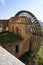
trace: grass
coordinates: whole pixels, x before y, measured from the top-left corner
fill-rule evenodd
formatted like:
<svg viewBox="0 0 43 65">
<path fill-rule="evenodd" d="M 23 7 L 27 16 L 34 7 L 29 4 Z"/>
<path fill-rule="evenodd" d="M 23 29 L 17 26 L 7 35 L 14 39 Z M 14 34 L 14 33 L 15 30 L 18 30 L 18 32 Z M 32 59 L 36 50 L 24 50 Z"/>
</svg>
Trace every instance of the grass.
<svg viewBox="0 0 43 65">
<path fill-rule="evenodd" d="M 42 38 L 41 45 L 39 50 L 37 54 L 37 60 L 39 64 L 39 65 L 43 65 L 43 36 Z M 42 33 L 43 31 L 43 26 L 41 27 L 42 29 Z"/>
<path fill-rule="evenodd" d="M 41 44 L 41 45 L 39 50 L 37 54 L 37 60 L 39 64 L 39 65 L 43 65 L 43 38 Z"/>
<path fill-rule="evenodd" d="M 27 65 L 29 65 L 29 62 L 36 62 L 37 61 L 39 65 L 43 65 L 43 39 L 42 39 L 40 48 L 38 52 L 35 57 L 35 60 L 33 60 L 33 58 L 29 53 L 29 51 L 24 54 L 24 55 L 19 58 L 20 60 L 26 64 L 27 62 Z"/>
<path fill-rule="evenodd" d="M 23 39 L 21 36 L 17 35 L 12 32 L 4 31 L 6 32 L 0 32 L 0 43 L 3 44 L 10 44 L 14 42 L 19 41 Z"/>
<path fill-rule="evenodd" d="M 41 46 L 39 52 L 38 50 L 38 54 L 39 58 L 43 59 L 43 46 Z"/>
<path fill-rule="evenodd" d="M 43 37 L 42 39 L 40 49 L 39 49 L 38 53 L 41 57 L 43 54 Z"/>
</svg>

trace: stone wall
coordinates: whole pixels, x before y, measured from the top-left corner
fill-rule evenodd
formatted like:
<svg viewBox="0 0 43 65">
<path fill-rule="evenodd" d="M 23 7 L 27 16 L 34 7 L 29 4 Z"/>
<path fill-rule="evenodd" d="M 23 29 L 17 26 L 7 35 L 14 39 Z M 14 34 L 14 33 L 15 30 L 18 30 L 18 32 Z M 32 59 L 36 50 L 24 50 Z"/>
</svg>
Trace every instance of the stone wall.
<svg viewBox="0 0 43 65">
<path fill-rule="evenodd" d="M 17 33 L 16 28 L 18 28 L 18 34 L 22 36 L 23 38 L 27 35 L 30 36 L 31 32 L 31 25 L 29 23 L 29 19 L 25 17 L 21 16 L 23 17 L 17 17 L 15 20 L 13 19 L 14 20 L 10 19 L 8 27 L 8 30 L 12 32 Z"/>
<path fill-rule="evenodd" d="M 13 32 L 16 34 L 17 34 L 24 38 L 24 40 L 22 41 L 15 42 L 9 45 L 5 45 L 3 46 L 2 44 L 2 46 L 14 55 L 18 58 L 19 57 L 25 53 L 25 52 L 29 51 L 30 47 L 30 43 L 31 33 L 31 25 L 29 23 L 30 20 L 26 17 L 22 16 L 23 17 L 17 17 L 9 20 L 8 25 L 8 31 Z M 18 50 L 17 54 L 15 50 L 16 50 L 16 45 L 20 46 L 19 47 Z M 6 26 L 7 26 L 7 25 L 6 24 Z"/>
<path fill-rule="evenodd" d="M 9 20 L 0 20 L 0 28 L 2 28 L 1 32 L 2 30 L 2 32 L 5 31 L 7 30 L 5 29 L 9 26 L 8 25 Z"/>
<path fill-rule="evenodd" d="M 22 41 L 15 42 L 9 45 L 2 45 L 5 49 L 18 58 L 22 56 L 25 52 L 29 51 L 30 43 L 30 38 L 26 39 L 25 39 Z M 16 48 L 17 44 L 19 46 L 18 49 L 19 50 L 16 54 Z"/>
</svg>

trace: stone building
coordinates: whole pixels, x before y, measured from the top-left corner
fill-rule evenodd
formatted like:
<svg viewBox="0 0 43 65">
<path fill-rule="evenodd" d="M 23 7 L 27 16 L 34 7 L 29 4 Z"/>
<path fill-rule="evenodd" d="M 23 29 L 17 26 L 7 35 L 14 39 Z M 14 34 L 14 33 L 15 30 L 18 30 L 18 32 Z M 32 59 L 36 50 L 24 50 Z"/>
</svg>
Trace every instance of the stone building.
<svg viewBox="0 0 43 65">
<path fill-rule="evenodd" d="M 16 57 L 19 57 L 24 54 L 25 52 L 29 51 L 30 48 L 29 48 L 30 47 L 30 38 L 31 38 L 31 24 L 29 24 L 29 21 L 31 20 L 24 16 L 14 18 L 10 19 L 10 21 L 9 21 L 8 29 L 10 32 L 14 32 L 15 34 L 20 35 L 23 39 L 24 40 L 14 43 L 12 46 L 6 47 L 7 50 L 9 47 L 10 51 L 12 54 L 15 55 Z M 28 31 L 28 30 L 30 30 Z M 11 50 L 13 50 L 11 51 Z M 12 51 L 14 51 L 12 52 Z M 14 50 L 13 49 L 14 49 Z"/>
<path fill-rule="evenodd" d="M 31 21 L 30 18 L 28 18 L 24 16 L 19 16 L 21 17 L 12 17 L 7 24 L 9 25 L 5 26 L 8 27 L 8 31 L 13 32 L 18 35 L 20 35 L 23 39 L 23 40 L 16 42 L 12 43 L 12 45 L 6 46 L 4 46 L 7 50 L 17 57 L 17 58 L 24 54 L 25 52 L 29 51 L 30 47 L 29 49 L 30 45 L 30 41 L 31 35 L 31 24 L 29 22 Z M 6 29 L 5 27 L 5 30 L 2 31 L 6 31 Z M 5 23 L 5 22 L 4 21 L 4 23 Z M 3 25 L 3 24 L 2 23 L 2 25 Z"/>
<path fill-rule="evenodd" d="M 17 13 L 16 16 L 12 17 L 8 20 L 0 20 L 0 26 L 2 33 L 4 31 L 8 31 L 13 32 L 18 35 L 20 35 L 23 39 L 23 40 L 16 42 L 12 43 L 12 45 L 4 46 L 5 48 L 18 58 L 26 52 L 30 50 L 32 50 L 33 53 L 36 53 L 40 46 L 40 44 L 41 36 L 40 38 L 41 32 L 41 28 L 39 23 L 37 19 L 31 12 L 25 11 L 21 11 Z M 23 14 L 24 15 L 23 13 L 29 14 L 26 16 L 19 16 L 19 14 Z M 28 17 L 27 18 L 27 16 L 28 16 Z"/>
<path fill-rule="evenodd" d="M 25 38 L 25 36 L 30 35 L 31 29 L 31 24 L 29 22 L 31 21 L 29 17 L 29 20 L 28 18 L 24 16 L 19 16 L 21 17 L 17 17 L 10 19 L 8 26 L 8 30 L 17 34 Z M 29 30 L 29 31 L 28 32 L 28 30 Z"/>
<path fill-rule="evenodd" d="M 7 31 L 8 25 L 8 21 L 10 20 L 0 20 L 0 32 Z"/>
</svg>

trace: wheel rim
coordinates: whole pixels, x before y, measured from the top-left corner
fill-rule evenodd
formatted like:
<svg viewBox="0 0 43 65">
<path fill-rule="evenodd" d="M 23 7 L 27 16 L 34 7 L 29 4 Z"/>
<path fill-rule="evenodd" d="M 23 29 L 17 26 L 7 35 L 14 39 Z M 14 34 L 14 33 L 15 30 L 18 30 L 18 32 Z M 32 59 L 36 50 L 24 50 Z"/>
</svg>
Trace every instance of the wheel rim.
<svg viewBox="0 0 43 65">
<path fill-rule="evenodd" d="M 17 12 L 15 16 L 15 17 L 20 16 L 18 17 L 23 16 L 27 16 L 29 18 L 30 17 L 31 18 L 31 22 L 30 22 L 32 26 L 32 34 L 31 39 L 31 43 L 30 46 L 31 44 L 30 50 L 34 53 L 32 54 L 36 54 L 36 53 L 40 47 L 41 37 L 41 28 L 40 24 L 38 20 L 35 16 L 35 14 L 34 16 L 31 12 L 23 10 L 18 12 Z"/>
</svg>

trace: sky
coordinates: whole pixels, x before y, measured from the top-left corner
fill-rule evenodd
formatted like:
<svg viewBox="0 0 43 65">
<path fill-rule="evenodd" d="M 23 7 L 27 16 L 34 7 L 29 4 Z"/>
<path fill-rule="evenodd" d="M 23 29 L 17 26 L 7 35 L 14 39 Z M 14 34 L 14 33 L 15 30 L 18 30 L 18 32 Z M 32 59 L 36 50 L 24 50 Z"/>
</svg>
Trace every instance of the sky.
<svg viewBox="0 0 43 65">
<path fill-rule="evenodd" d="M 26 10 L 32 12 L 37 18 L 37 19 L 42 21 L 43 23 L 43 0 L 0 0 L 0 19 L 8 19 L 13 16 L 19 11 L 22 10 Z"/>
</svg>

